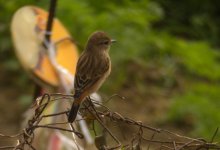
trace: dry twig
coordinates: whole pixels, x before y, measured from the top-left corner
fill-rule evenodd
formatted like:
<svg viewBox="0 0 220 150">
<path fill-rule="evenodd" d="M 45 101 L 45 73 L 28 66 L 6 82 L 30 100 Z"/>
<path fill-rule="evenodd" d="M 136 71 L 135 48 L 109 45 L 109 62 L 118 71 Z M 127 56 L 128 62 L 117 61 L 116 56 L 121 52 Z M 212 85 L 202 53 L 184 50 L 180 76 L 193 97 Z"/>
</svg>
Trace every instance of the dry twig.
<svg viewBox="0 0 220 150">
<path fill-rule="evenodd" d="M 143 145 L 147 146 L 147 149 L 154 148 L 152 149 L 182 150 L 186 150 L 190 149 L 194 150 L 201 149 L 212 149 L 216 150 L 220 149 L 220 147 L 217 143 L 213 143 L 218 130 L 218 128 L 214 134 L 212 139 L 209 143 L 203 139 L 197 139 L 184 136 L 172 132 L 167 130 L 160 129 L 145 125 L 140 122 L 124 116 L 116 112 L 112 112 L 106 105 L 100 104 L 93 100 L 88 97 L 85 103 L 84 102 L 84 107 L 80 109 L 81 114 L 88 113 L 94 117 L 88 117 L 86 116 L 82 119 L 87 120 L 92 120 L 92 130 L 98 138 L 98 134 L 94 126 L 95 121 L 100 124 L 105 132 L 117 145 L 111 144 L 109 145 L 103 144 L 102 149 L 118 149 L 123 147 L 125 149 L 140 149 Z M 22 132 L 11 136 L 0 134 L 1 138 L 9 139 L 13 139 L 17 141 L 17 144 L 14 146 L 8 146 L 0 147 L 0 149 L 23 149 L 27 148 L 35 150 L 32 144 L 35 139 L 35 135 L 36 129 L 52 129 L 61 131 L 74 133 L 78 138 L 83 139 L 83 135 L 78 131 L 75 130 L 71 124 L 72 129 L 59 127 L 59 125 L 68 125 L 68 121 L 62 122 L 58 122 L 47 124 L 41 124 L 43 120 L 52 117 L 62 116 L 67 118 L 69 111 L 57 112 L 53 114 L 44 114 L 45 109 L 47 108 L 50 103 L 63 100 L 64 99 L 68 100 L 72 100 L 72 95 L 54 94 L 44 94 L 42 97 L 38 98 L 32 108 L 35 113 L 33 117 L 28 121 L 27 126 Z M 121 140 L 117 136 L 118 134 L 113 133 L 110 128 L 107 127 L 107 125 L 112 123 L 116 124 L 123 123 L 129 126 L 132 126 L 138 129 L 137 133 L 134 133 L 131 141 L 126 144 L 122 144 Z M 162 134 L 167 137 L 165 140 L 160 138 Z M 152 132 L 152 136 L 147 137 L 145 133 L 151 134 Z M 100 106 L 99 108 L 96 108 L 93 103 Z M 99 136 L 99 138 L 107 138 L 104 136 Z M 77 122 L 81 120 L 76 120 Z M 98 145 L 100 146 L 100 142 Z"/>
</svg>

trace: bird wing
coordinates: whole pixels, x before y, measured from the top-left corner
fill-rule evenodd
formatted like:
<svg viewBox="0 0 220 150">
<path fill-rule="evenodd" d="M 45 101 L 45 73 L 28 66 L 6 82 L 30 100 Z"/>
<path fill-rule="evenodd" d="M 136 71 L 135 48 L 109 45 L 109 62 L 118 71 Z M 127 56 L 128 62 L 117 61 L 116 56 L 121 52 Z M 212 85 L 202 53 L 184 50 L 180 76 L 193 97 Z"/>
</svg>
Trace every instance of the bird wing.
<svg viewBox="0 0 220 150">
<path fill-rule="evenodd" d="M 100 61 L 95 61 L 98 60 L 91 57 L 93 56 L 89 56 L 85 54 L 86 55 L 82 55 L 79 60 L 77 66 L 76 74 L 74 86 L 75 90 L 75 95 L 74 93 L 75 98 L 76 98 L 80 97 L 83 92 L 90 88 L 98 82 L 109 69 L 109 59 L 107 59 Z M 84 58 L 86 57 L 87 59 Z"/>
</svg>

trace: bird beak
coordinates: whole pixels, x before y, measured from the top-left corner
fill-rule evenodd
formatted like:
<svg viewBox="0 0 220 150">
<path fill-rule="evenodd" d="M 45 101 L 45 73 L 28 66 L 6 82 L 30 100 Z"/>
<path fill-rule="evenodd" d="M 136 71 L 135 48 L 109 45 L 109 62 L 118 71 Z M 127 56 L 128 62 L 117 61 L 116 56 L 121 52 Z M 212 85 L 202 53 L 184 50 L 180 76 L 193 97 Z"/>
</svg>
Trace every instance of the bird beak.
<svg viewBox="0 0 220 150">
<path fill-rule="evenodd" d="M 111 38 L 111 43 L 113 43 L 118 42 L 116 40 L 112 39 Z"/>
</svg>

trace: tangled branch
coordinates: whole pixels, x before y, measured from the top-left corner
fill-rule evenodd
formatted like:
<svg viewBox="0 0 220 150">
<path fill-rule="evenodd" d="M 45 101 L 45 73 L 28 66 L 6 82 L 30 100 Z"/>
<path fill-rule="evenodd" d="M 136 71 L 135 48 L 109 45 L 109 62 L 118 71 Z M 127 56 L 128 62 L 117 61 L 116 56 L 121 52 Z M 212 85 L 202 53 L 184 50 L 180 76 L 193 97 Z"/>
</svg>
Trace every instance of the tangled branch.
<svg viewBox="0 0 220 150">
<path fill-rule="evenodd" d="M 91 132 L 94 132 L 95 136 L 95 144 L 98 149 L 118 149 L 120 148 L 137 150 L 144 146 L 148 149 L 180 150 L 186 150 L 193 149 L 191 150 L 208 149 L 220 149 L 220 145 L 214 142 L 215 137 L 218 131 L 218 128 L 213 136 L 212 140 L 209 142 L 203 139 L 192 138 L 180 135 L 167 130 L 156 128 L 146 125 L 142 124 L 140 121 L 136 121 L 130 118 L 124 116 L 116 112 L 112 112 L 108 107 L 88 97 L 84 103 L 82 108 L 80 108 L 80 112 L 83 117 L 81 120 L 88 120 L 92 122 Z M 32 143 L 35 139 L 35 134 L 39 128 L 47 130 L 51 129 L 56 130 L 73 133 L 75 135 L 80 139 L 84 138 L 83 134 L 78 131 L 74 129 L 73 124 L 69 124 L 67 121 L 69 110 L 66 110 L 61 112 L 57 112 L 53 114 L 45 114 L 45 109 L 52 103 L 57 101 L 66 100 L 73 100 L 72 95 L 56 94 L 44 94 L 43 96 L 38 98 L 35 103 L 31 108 L 35 112 L 31 119 L 28 120 L 27 125 L 22 131 L 23 132 L 11 136 L 0 134 L 0 137 L 5 138 L 13 139 L 17 141 L 16 145 L 12 146 L 8 146 L 0 147 L 0 149 L 10 149 L 21 150 L 29 148 L 29 149 L 36 150 Z M 123 139 L 119 138 L 118 134 L 114 133 L 109 124 L 116 124 L 116 126 L 120 126 L 120 124 L 124 124 L 130 127 L 133 127 L 138 130 L 129 134 L 133 136 L 129 139 L 125 143 Z M 55 122 L 48 124 L 42 124 L 42 120 L 53 117 L 61 116 L 66 118 L 64 122 Z M 94 122 L 97 122 L 101 127 L 102 125 L 103 133 L 104 134 L 98 135 L 95 127 Z M 67 125 L 71 127 L 69 128 L 58 127 L 62 125 Z M 112 142 L 106 142 L 106 138 L 111 139 Z M 80 121 L 80 118 L 74 122 L 76 123 Z M 113 98 L 119 95 L 115 95 L 110 98 Z"/>
</svg>

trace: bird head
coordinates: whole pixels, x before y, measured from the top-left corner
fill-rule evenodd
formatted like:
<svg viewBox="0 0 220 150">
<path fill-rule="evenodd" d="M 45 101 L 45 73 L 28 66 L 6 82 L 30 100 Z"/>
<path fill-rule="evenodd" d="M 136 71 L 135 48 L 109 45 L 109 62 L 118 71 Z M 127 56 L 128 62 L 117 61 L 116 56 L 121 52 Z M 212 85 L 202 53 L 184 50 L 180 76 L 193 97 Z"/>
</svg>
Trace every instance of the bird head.
<svg viewBox="0 0 220 150">
<path fill-rule="evenodd" d="M 97 31 L 97 32 L 92 33 L 89 38 L 86 46 L 86 50 L 89 51 L 94 51 L 105 52 L 109 50 L 111 45 L 111 44 L 115 42 L 115 40 L 111 39 L 106 33 L 101 31 Z"/>
</svg>

